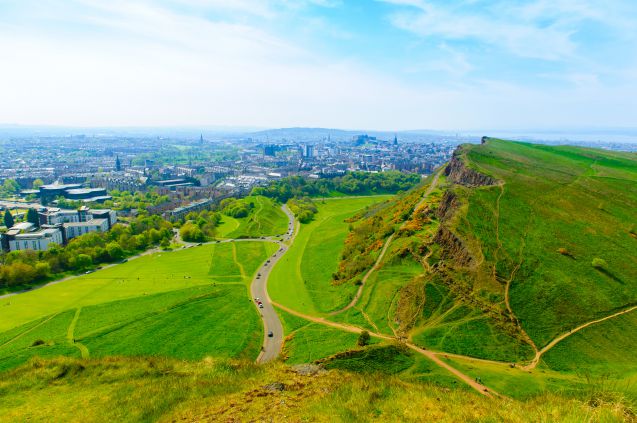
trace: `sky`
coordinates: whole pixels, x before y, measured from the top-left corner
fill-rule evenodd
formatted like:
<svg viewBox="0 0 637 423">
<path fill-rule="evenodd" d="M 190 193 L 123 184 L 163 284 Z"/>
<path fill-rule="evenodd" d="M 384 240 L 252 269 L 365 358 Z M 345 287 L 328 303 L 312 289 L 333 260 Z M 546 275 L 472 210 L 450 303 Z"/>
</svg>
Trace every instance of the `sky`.
<svg viewBox="0 0 637 423">
<path fill-rule="evenodd" d="M 562 129 L 637 127 L 637 0 L 627 0 L 155 0 L 0 0 L 0 124 L 90 126 L 322 127 L 387 130 Z"/>
</svg>

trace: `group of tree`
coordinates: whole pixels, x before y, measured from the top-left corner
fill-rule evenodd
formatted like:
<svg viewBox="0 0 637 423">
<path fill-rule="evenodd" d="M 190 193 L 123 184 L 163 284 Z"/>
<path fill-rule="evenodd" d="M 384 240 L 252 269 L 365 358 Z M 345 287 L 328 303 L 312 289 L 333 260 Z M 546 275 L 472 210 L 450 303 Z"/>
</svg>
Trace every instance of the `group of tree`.
<svg viewBox="0 0 637 423">
<path fill-rule="evenodd" d="M 223 214 L 236 218 L 240 218 L 247 217 L 255 206 L 253 202 L 246 199 L 239 199 L 230 197 L 225 199 L 220 202 L 219 208 Z"/>
<path fill-rule="evenodd" d="M 408 174 L 394 171 L 380 173 L 358 172 L 350 172 L 342 176 L 330 178 L 311 179 L 300 176 L 292 176 L 280 179 L 265 187 L 257 187 L 253 189 L 252 195 L 263 195 L 277 200 L 284 203 L 294 197 L 313 197 L 328 196 L 335 193 L 351 195 L 394 194 L 400 191 L 405 191 L 415 186 L 422 180 L 418 174 Z"/>
<path fill-rule="evenodd" d="M 190 213 L 185 217 L 180 229 L 180 235 L 183 240 L 187 242 L 205 242 L 214 239 L 216 228 L 221 221 L 221 216 L 218 212 L 207 210 Z"/>
<path fill-rule="evenodd" d="M 153 189 L 144 192 L 138 191 L 134 192 L 114 190 L 109 191 L 109 195 L 113 198 L 102 203 L 104 207 L 111 208 L 115 210 L 130 210 L 134 209 L 141 210 L 145 210 L 147 207 L 160 205 L 170 201 L 170 198 L 166 195 L 161 195 Z"/>
<path fill-rule="evenodd" d="M 288 200 L 287 204 L 289 208 L 294 214 L 297 219 L 302 223 L 306 223 L 310 222 L 318 211 L 313 201 L 308 197 L 301 197 L 299 198 L 292 198 Z"/>
<path fill-rule="evenodd" d="M 35 226 L 39 226 L 39 219 L 38 212 L 32 208 L 27 208 L 26 221 L 31 223 L 35 225 Z M 15 225 L 16 223 L 15 219 L 10 210 L 6 209 L 3 215 L 3 222 L 4 226 L 8 229 Z"/>
<path fill-rule="evenodd" d="M 173 238 L 172 224 L 157 216 L 141 216 L 132 220 L 129 225 L 116 224 L 107 232 L 92 232 L 73 239 L 66 246 L 52 245 L 45 251 L 23 250 L 0 254 L 0 287 L 11 287 L 17 285 L 27 285 L 42 282 L 49 278 L 69 272 L 81 271 L 103 263 L 113 262 L 169 241 Z"/>
<path fill-rule="evenodd" d="M 15 195 L 19 193 L 21 189 L 20 185 L 16 181 L 12 179 L 5 179 L 0 188 L 0 196 L 5 197 L 10 197 Z"/>
</svg>

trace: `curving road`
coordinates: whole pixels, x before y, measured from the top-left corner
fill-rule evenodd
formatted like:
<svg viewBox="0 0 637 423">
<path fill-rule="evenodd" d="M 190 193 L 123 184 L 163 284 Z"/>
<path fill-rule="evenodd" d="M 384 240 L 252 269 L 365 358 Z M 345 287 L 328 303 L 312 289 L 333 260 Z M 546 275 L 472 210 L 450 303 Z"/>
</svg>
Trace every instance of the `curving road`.
<svg viewBox="0 0 637 423">
<path fill-rule="evenodd" d="M 267 290 L 267 282 L 272 268 L 288 250 L 289 246 L 281 241 L 276 241 L 279 246 L 277 252 L 266 261 L 259 269 L 251 284 L 251 295 L 256 307 L 256 298 L 259 298 L 263 305 L 263 308 L 257 308 L 262 317 L 264 329 L 264 337 L 262 349 L 257 359 L 257 363 L 263 363 L 271 361 L 278 357 L 282 347 L 284 334 L 282 325 L 269 297 Z M 292 212 L 284 205 L 282 209 L 288 217 L 289 222 L 287 231 L 282 241 L 293 241 L 298 231 Z M 269 336 L 269 332 L 272 332 L 272 336 Z"/>
</svg>

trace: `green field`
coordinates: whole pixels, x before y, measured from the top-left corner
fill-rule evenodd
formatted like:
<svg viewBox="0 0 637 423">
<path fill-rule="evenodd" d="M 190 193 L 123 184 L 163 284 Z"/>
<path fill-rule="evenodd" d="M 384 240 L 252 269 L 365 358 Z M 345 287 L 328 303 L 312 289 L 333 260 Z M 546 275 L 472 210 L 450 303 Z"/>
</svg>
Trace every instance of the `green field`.
<svg viewBox="0 0 637 423">
<path fill-rule="evenodd" d="M 255 205 L 247 217 L 239 218 L 234 218 L 226 215 L 222 215 L 222 222 L 217 229 L 217 236 L 220 238 L 256 238 L 264 236 L 272 236 L 284 234 L 287 230 L 288 221 L 287 217 L 278 204 L 271 199 L 263 196 L 249 196 L 242 199 L 242 201 Z"/>
<path fill-rule="evenodd" d="M 3 316 L 0 326 L 0 369 L 11 368 L 33 356 L 50 357 L 60 355 L 101 357 L 111 355 L 158 355 L 189 359 L 200 359 L 207 356 L 255 358 L 259 351 L 262 330 L 258 315 L 247 292 L 252 277 L 261 263 L 278 248 L 276 244 L 265 242 L 237 241 L 189 248 L 176 251 L 151 254 L 93 273 L 2 300 Z"/>
<path fill-rule="evenodd" d="M 294 242 L 282 260 L 278 262 L 271 273 L 268 287 L 271 298 L 275 301 L 299 311 L 310 313 L 324 313 L 340 308 L 350 301 L 356 290 L 355 285 L 341 286 L 332 286 L 331 281 L 331 274 L 336 271 L 344 240 L 348 232 L 348 223 L 344 220 L 365 207 L 388 199 L 388 196 L 376 196 L 341 199 L 332 199 L 317 203 L 318 211 L 313 221 L 302 225 Z"/>
</svg>

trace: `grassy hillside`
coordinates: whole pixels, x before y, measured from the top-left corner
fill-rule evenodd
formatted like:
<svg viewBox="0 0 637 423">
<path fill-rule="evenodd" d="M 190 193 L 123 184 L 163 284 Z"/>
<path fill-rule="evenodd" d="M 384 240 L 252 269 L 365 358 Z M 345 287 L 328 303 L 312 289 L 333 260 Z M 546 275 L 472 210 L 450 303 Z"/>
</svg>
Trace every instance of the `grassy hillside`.
<svg viewBox="0 0 637 423">
<path fill-rule="evenodd" d="M 305 375 L 283 365 L 257 366 L 248 362 L 207 360 L 196 363 L 154 358 L 115 358 L 81 361 L 71 359 L 35 360 L 20 368 L 4 374 L 0 381 L 3 400 L 0 404 L 0 414 L 5 421 L 51 421 L 51 416 L 60 421 L 216 421 L 253 420 L 330 422 L 339 421 L 429 421 L 446 422 L 469 421 L 483 422 L 496 421 L 522 422 L 531 421 L 588 421 L 619 422 L 634 416 L 621 402 L 607 400 L 599 394 L 591 394 L 586 402 L 553 395 L 546 395 L 522 402 L 482 397 L 473 393 L 402 380 L 386 372 L 367 369 L 361 374 L 355 359 L 373 359 L 383 352 L 371 349 L 362 357 L 354 357 L 329 366 L 334 369 Z M 411 364 L 409 357 L 395 356 L 388 368 L 395 372 Z"/>
<path fill-rule="evenodd" d="M 272 236 L 286 233 L 288 221 L 287 217 L 278 204 L 272 199 L 262 196 L 249 196 L 238 200 L 252 205 L 248 216 L 240 218 L 235 218 L 224 214 L 222 218 L 222 222 L 217 231 L 218 238 L 257 238 L 263 236 Z"/>
<path fill-rule="evenodd" d="M 520 322 L 521 327 L 540 349 L 557 336 L 588 322 L 614 313 L 637 303 L 637 237 L 635 233 L 637 202 L 637 155 L 569 147 L 555 147 L 490 140 L 486 144 L 464 147 L 460 157 L 468 167 L 497 180 L 497 184 L 478 188 L 453 187 L 459 202 L 466 205 L 448 222 L 450 229 L 466 240 L 467 252 L 476 259 L 474 265 L 455 269 L 452 273 L 457 280 L 484 291 L 479 295 L 490 296 L 498 302 L 510 297 L 510 317 Z M 609 329 L 605 336 L 614 338 L 616 347 L 621 352 L 626 344 L 634 343 L 635 332 Z M 588 338 L 594 345 L 604 340 Z M 574 351 L 578 354 L 590 354 L 585 351 Z"/>
<path fill-rule="evenodd" d="M 102 357 L 110 355 L 157 355 L 188 359 L 200 359 L 206 356 L 255 358 L 259 351 L 262 330 L 259 318 L 248 294 L 248 285 L 259 265 L 277 249 L 276 244 L 265 242 L 236 242 L 207 245 L 146 256 L 84 276 L 2 300 L 3 318 L 0 324 L 0 369 L 12 368 L 34 356 L 49 357 L 60 355 L 91 357 Z"/>
<path fill-rule="evenodd" d="M 299 311 L 316 312 L 327 312 L 345 305 L 354 294 L 356 287 L 352 285 L 344 289 L 332 284 L 332 275 L 337 269 L 344 240 L 348 231 L 347 219 L 366 207 L 387 200 L 390 196 L 372 196 L 341 199 L 329 199 L 324 202 L 317 202 L 318 212 L 311 223 L 301 225 L 298 235 L 284 258 L 273 268 L 268 285 L 271 298 L 275 301 Z"/>
<path fill-rule="evenodd" d="M 341 265 L 341 296 L 352 289 L 350 283 L 368 275 L 360 296 L 354 306 L 328 318 L 387 335 L 398 337 L 448 356 L 449 363 L 488 382 L 489 387 L 515 397 L 525 397 L 549 390 L 580 392 L 592 381 L 605 380 L 618 391 L 637 399 L 633 383 L 637 378 L 637 362 L 633 357 L 637 342 L 637 226 L 637 155 L 589 149 L 526 144 L 491 139 L 486 144 L 462 146 L 433 188 L 435 178 L 428 179 L 423 185 L 389 202 L 382 210 L 355 218 L 344 246 L 351 259 Z M 453 354 L 489 360 L 467 364 Z"/>
</svg>

